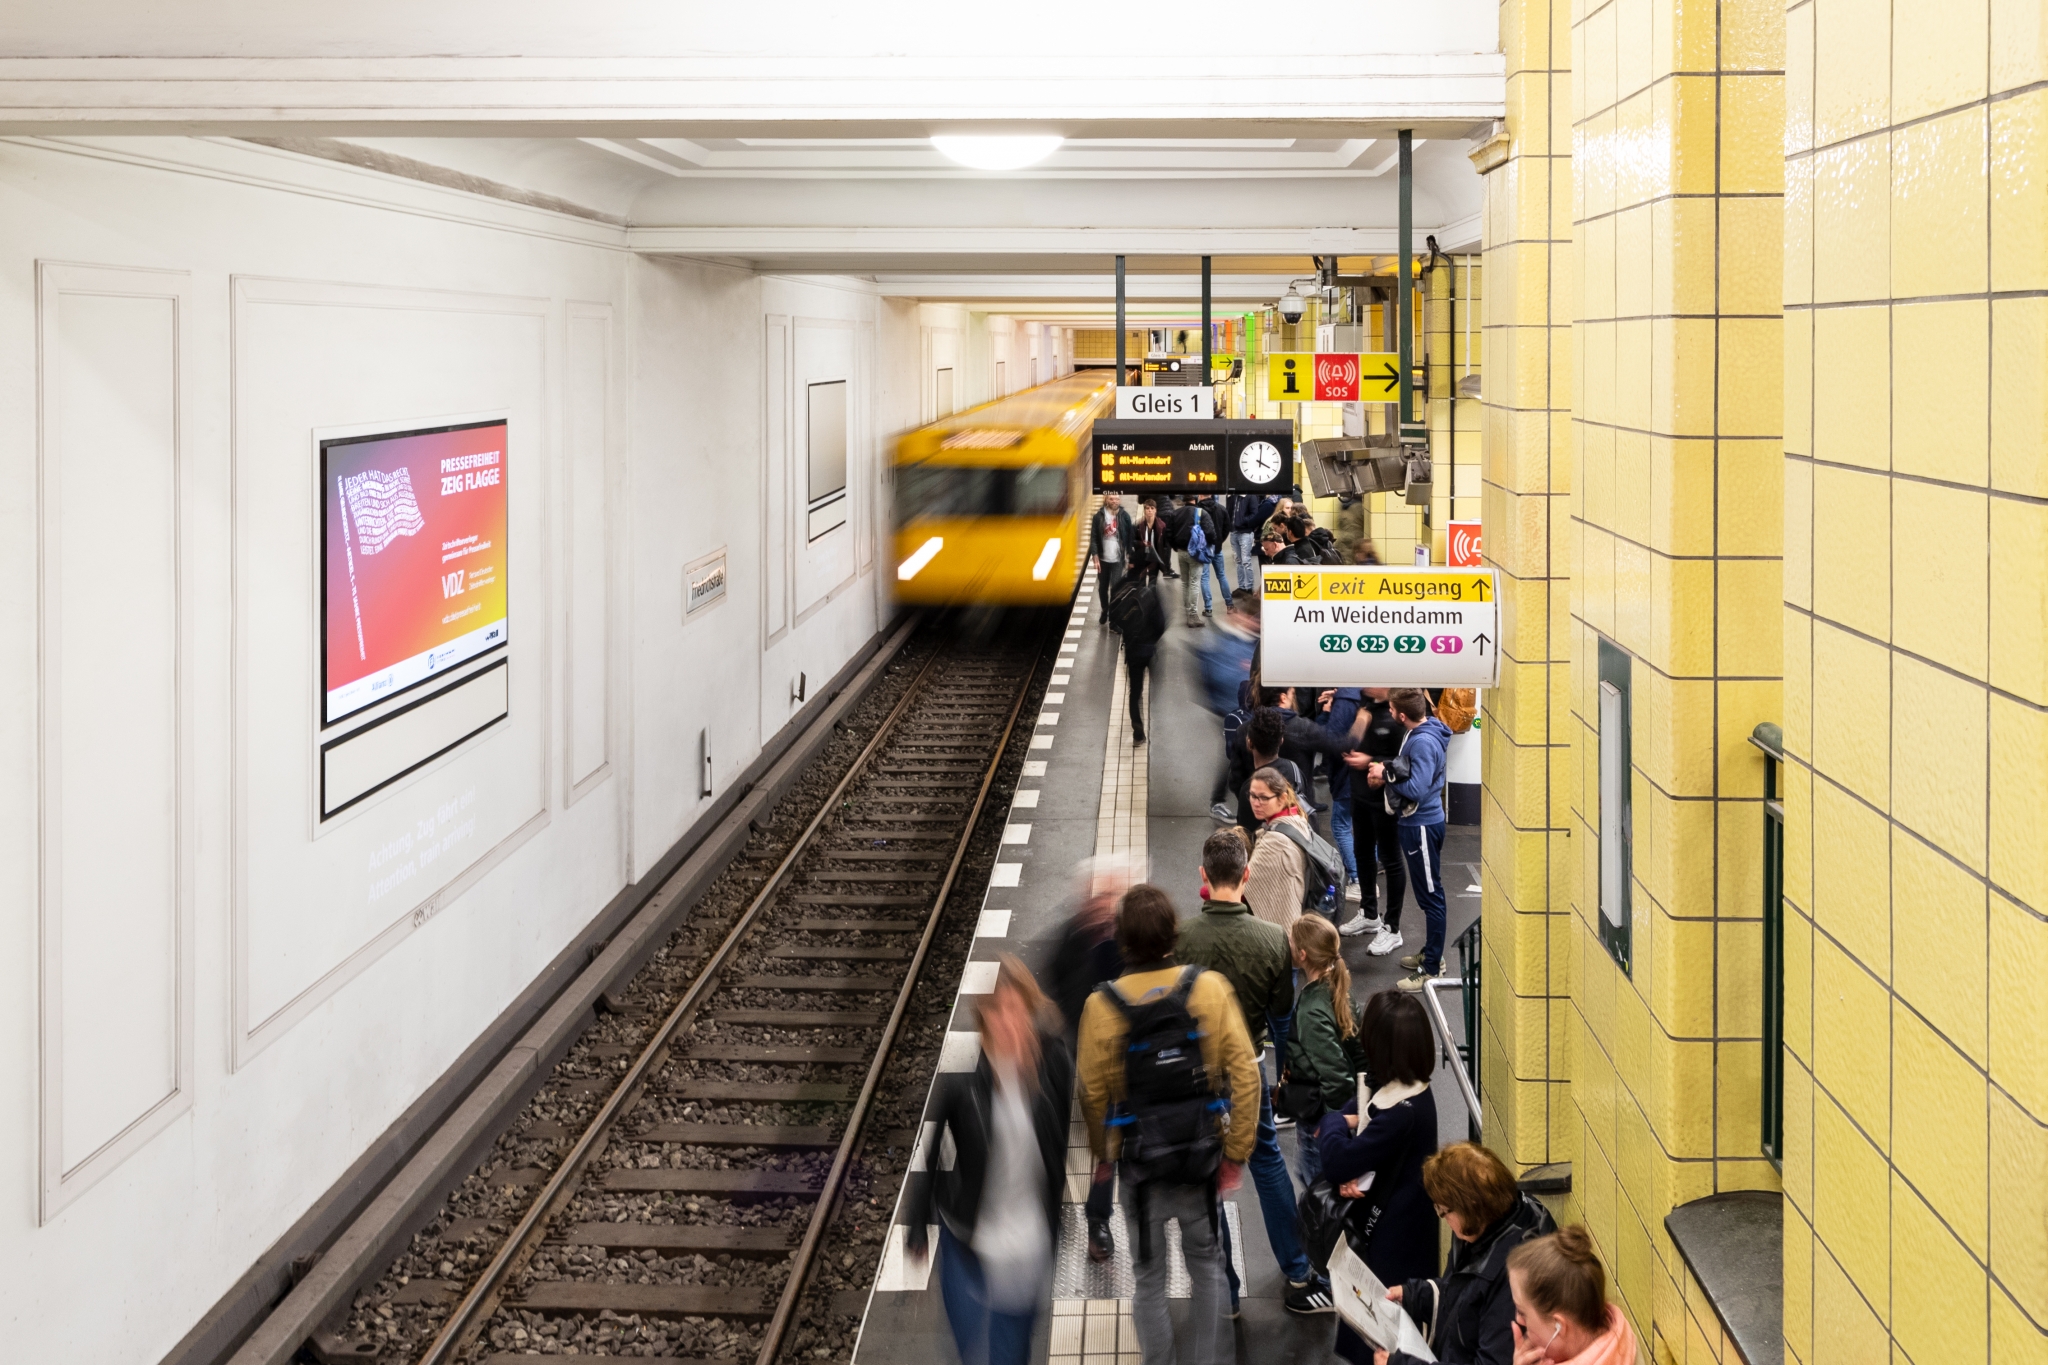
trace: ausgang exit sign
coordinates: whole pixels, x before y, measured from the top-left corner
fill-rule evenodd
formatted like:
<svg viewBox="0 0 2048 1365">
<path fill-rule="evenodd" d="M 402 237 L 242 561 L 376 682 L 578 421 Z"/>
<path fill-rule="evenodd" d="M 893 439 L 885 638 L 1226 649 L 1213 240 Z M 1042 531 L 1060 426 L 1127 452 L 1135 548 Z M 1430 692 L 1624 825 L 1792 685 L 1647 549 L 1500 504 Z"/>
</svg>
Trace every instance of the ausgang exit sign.
<svg viewBox="0 0 2048 1365">
<path fill-rule="evenodd" d="M 1270 686 L 1378 686 L 1401 687 L 1495 686 L 1499 669 L 1499 622 L 1495 576 L 1491 570 L 1271 566 L 1262 570 L 1262 676 Z"/>
</svg>

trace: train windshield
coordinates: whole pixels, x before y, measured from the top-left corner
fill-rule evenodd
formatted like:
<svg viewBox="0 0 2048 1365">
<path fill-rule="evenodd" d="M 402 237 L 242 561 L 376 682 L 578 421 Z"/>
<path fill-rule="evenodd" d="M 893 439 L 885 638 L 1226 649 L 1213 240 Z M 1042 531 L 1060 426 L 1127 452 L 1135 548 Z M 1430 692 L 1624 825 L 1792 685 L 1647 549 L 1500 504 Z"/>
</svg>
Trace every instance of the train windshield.
<svg viewBox="0 0 2048 1365">
<path fill-rule="evenodd" d="M 1065 515 L 1069 507 L 1068 466 L 1048 464 L 1003 468 L 918 464 L 899 467 L 897 506 L 899 524 L 918 520 L 967 518 L 987 516 L 1055 517 Z"/>
</svg>

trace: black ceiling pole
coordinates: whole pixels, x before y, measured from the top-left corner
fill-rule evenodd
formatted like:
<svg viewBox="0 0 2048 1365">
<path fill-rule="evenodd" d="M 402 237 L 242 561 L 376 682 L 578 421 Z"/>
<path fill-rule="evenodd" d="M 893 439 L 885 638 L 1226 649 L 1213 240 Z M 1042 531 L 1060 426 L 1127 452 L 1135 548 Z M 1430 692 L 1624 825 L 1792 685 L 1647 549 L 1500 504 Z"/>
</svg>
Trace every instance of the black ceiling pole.
<svg viewBox="0 0 2048 1365">
<path fill-rule="evenodd" d="M 1126 258 L 1120 254 L 1115 257 L 1116 341 L 1116 364 L 1117 384 L 1120 388 L 1126 381 L 1126 288 L 1125 284 Z"/>
<path fill-rule="evenodd" d="M 1405 425 L 1414 421 L 1412 386 L 1413 349 L 1411 288 L 1413 215 L 1412 208 L 1412 132 L 1404 129 L 1398 131 L 1398 214 L 1396 292 L 1399 381 L 1399 421 Z"/>
<path fill-rule="evenodd" d="M 1205 254 L 1201 259 L 1202 311 L 1202 357 L 1203 361 L 1200 382 L 1205 386 L 1211 383 L 1212 355 L 1212 258 Z"/>
</svg>

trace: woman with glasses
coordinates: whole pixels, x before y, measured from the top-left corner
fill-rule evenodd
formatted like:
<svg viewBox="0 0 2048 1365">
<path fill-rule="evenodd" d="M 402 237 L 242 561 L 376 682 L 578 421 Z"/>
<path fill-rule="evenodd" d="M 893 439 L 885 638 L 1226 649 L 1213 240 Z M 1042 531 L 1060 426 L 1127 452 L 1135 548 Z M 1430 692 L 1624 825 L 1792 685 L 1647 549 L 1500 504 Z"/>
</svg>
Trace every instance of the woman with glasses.
<svg viewBox="0 0 2048 1365">
<path fill-rule="evenodd" d="M 1514 1332 L 1516 1305 L 1508 1284 L 1512 1252 L 1556 1229 L 1553 1219 L 1540 1203 L 1521 1191 L 1512 1173 L 1491 1151 L 1475 1143 L 1459 1142 L 1443 1148 L 1422 1165 L 1422 1182 L 1437 1216 L 1445 1221 L 1453 1237 L 1443 1275 L 1397 1283 L 1388 1292 L 1412 1317 L 1438 1360 L 1446 1365 L 1524 1365 Z M 1419 1365 L 1409 1354 L 1374 1352 L 1373 1365 Z"/>
</svg>

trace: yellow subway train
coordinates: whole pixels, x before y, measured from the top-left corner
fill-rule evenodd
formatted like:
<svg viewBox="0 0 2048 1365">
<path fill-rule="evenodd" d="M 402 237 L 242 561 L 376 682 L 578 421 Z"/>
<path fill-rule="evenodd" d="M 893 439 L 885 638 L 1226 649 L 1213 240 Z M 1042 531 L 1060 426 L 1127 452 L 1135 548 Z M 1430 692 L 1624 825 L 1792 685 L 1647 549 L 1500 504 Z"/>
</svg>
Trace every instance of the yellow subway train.
<svg viewBox="0 0 2048 1365">
<path fill-rule="evenodd" d="M 901 436 L 894 451 L 896 595 L 902 602 L 923 605 L 1059 605 L 1070 600 L 1077 578 L 1089 489 L 1086 457 L 1091 426 L 1114 402 L 1114 381 L 1104 374 L 1077 373 L 942 419 Z"/>
</svg>

